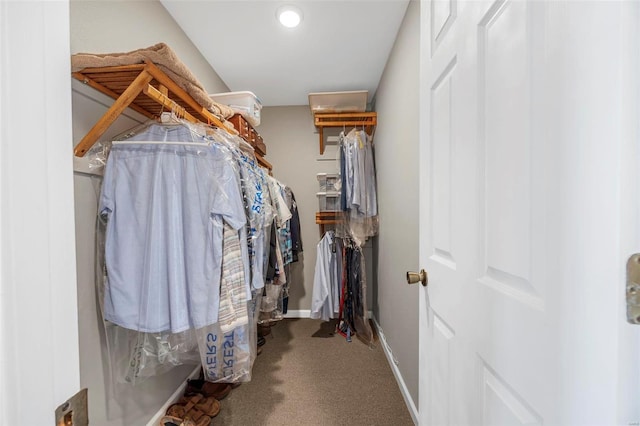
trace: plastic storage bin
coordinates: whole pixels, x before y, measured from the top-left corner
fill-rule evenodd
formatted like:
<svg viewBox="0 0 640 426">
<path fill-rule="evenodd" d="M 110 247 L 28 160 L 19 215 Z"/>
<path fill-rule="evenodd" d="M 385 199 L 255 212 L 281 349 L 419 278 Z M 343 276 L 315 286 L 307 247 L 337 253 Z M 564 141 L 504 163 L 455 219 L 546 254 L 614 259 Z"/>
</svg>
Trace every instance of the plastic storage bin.
<svg viewBox="0 0 640 426">
<path fill-rule="evenodd" d="M 340 192 L 322 191 L 324 192 L 318 192 L 317 195 L 319 202 L 319 212 L 330 211 L 340 211 Z"/>
<path fill-rule="evenodd" d="M 315 113 L 344 112 L 365 112 L 368 95 L 368 90 L 359 90 L 357 91 L 327 92 L 309 93 L 308 97 L 311 110 Z"/>
<path fill-rule="evenodd" d="M 209 97 L 216 102 L 229 106 L 233 111 L 243 116 L 254 128 L 260 124 L 262 104 L 259 98 L 253 93 L 249 91 L 239 91 L 237 92 L 233 92 L 210 94 Z"/>
<path fill-rule="evenodd" d="M 327 192 L 327 191 L 331 192 L 340 191 L 341 187 L 341 183 L 340 174 L 318 173 L 317 175 L 317 179 L 319 182 L 319 191 L 323 192 Z"/>
</svg>

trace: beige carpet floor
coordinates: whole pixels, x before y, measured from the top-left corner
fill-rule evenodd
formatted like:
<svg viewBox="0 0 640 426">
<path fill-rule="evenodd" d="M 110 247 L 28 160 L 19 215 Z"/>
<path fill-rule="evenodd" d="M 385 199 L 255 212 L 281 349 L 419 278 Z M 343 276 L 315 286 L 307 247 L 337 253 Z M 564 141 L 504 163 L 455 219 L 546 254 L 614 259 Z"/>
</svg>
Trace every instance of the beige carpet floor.
<svg viewBox="0 0 640 426">
<path fill-rule="evenodd" d="M 214 420 L 214 425 L 236 425 L 240 426 L 267 425 L 302 425 L 306 426 L 325 425 L 414 425 L 384 353 L 381 345 L 377 340 L 372 348 L 355 339 L 349 344 L 341 335 L 333 335 L 334 324 L 308 319 L 285 319 L 274 327 L 254 365 L 252 381 L 234 389 L 230 395 L 221 402 L 222 410 Z"/>
</svg>

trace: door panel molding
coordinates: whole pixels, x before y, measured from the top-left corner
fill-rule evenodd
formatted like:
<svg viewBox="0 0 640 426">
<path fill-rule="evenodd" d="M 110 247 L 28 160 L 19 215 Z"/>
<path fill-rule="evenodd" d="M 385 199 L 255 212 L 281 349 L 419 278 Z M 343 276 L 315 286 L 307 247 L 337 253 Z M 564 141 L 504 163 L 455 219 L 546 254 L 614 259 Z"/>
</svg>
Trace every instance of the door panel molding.
<svg viewBox="0 0 640 426">
<path fill-rule="evenodd" d="M 456 270 L 456 261 L 453 254 L 452 241 L 452 201 L 455 190 L 453 186 L 454 148 L 453 122 L 454 118 L 453 89 L 453 76 L 458 58 L 454 55 L 436 79 L 431 88 L 431 155 L 429 169 L 431 173 L 431 232 L 434 250 L 432 259 L 451 269 Z"/>
<path fill-rule="evenodd" d="M 502 293 L 537 309 L 544 309 L 544 301 L 532 278 L 532 210 L 533 204 L 531 122 L 531 64 L 530 9 L 528 3 L 498 0 L 489 9 L 480 22 L 478 28 L 478 138 L 481 151 L 480 178 L 480 212 L 485 217 L 481 220 L 480 239 L 480 257 L 484 266 L 480 282 Z"/>
<path fill-rule="evenodd" d="M 484 359 L 478 356 L 481 372 L 481 390 L 483 421 L 483 425 L 511 425 L 515 424 L 526 425 L 543 425 L 543 419 L 506 381 L 495 372 Z"/>
<path fill-rule="evenodd" d="M 478 282 L 517 301 L 540 311 L 545 311 L 545 303 L 535 289 L 528 280 L 488 266 L 485 275 L 478 279 Z"/>
<path fill-rule="evenodd" d="M 431 15 L 432 19 L 431 28 L 431 39 L 432 53 L 435 53 L 437 48 L 445 37 L 456 19 L 457 13 L 457 0 L 433 0 L 431 3 Z"/>
<path fill-rule="evenodd" d="M 438 314 L 434 312 L 433 319 L 433 326 L 434 334 L 432 339 L 433 351 L 432 376 L 430 391 L 433 394 L 437 393 L 439 398 L 433 399 L 429 410 L 432 424 L 439 425 L 446 425 L 451 424 L 452 396 L 453 390 L 451 385 L 452 381 L 451 361 L 453 341 L 455 337 L 455 332 Z"/>
</svg>

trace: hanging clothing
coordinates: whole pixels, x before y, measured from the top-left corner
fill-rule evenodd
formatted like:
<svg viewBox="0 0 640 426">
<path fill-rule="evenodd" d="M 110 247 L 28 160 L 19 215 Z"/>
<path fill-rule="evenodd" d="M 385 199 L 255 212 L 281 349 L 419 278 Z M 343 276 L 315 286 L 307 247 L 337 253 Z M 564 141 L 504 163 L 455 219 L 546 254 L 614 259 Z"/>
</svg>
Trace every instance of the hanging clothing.
<svg viewBox="0 0 640 426">
<path fill-rule="evenodd" d="M 347 135 L 341 134 L 345 162 L 343 180 L 345 190 L 346 206 L 346 210 L 355 210 L 357 214 L 366 217 L 377 216 L 377 201 L 375 172 L 372 145 L 369 136 L 362 130 L 352 129 Z"/>
<path fill-rule="evenodd" d="M 274 279 L 274 284 L 286 284 L 285 259 L 283 252 L 286 248 L 286 243 L 283 245 L 282 236 L 282 229 L 286 227 L 289 220 L 291 219 L 292 215 L 283 196 L 284 195 L 283 186 L 274 178 L 270 176 L 267 177 L 272 206 L 275 213 L 275 218 L 274 222 L 275 228 L 275 246 L 272 245 L 272 249 L 275 249 L 276 261 L 276 273 Z"/>
<path fill-rule="evenodd" d="M 299 255 L 302 251 L 302 243 L 300 229 L 300 223 L 297 206 L 293 192 L 289 186 L 284 187 L 285 200 L 291 213 L 291 219 L 286 222 L 285 226 L 281 231 L 281 243 L 284 247 L 285 267 L 285 272 L 287 280 L 282 289 L 282 313 L 286 314 L 288 310 L 289 288 L 292 283 L 291 264 L 299 260 Z"/>
<path fill-rule="evenodd" d="M 338 271 L 337 250 L 334 231 L 331 230 L 326 232 L 320 241 L 317 246 L 317 256 L 315 269 L 313 290 L 311 312 L 311 318 L 326 321 L 336 317 L 339 312 L 339 298 L 340 284 Z"/>
<path fill-rule="evenodd" d="M 266 174 L 258 165 L 255 159 L 236 149 L 237 162 L 240 173 L 247 217 L 248 221 L 246 235 L 248 246 L 248 260 L 246 264 L 250 266 L 251 286 L 254 290 L 264 288 L 268 251 L 270 226 L 274 214 L 271 204 Z"/>
<path fill-rule="evenodd" d="M 292 216 L 290 223 L 291 232 L 292 248 L 292 261 L 296 263 L 299 259 L 299 255 L 303 252 L 303 247 L 301 235 L 301 228 L 299 216 L 298 212 L 298 208 L 294 193 L 289 189 L 290 195 L 291 193 L 292 206 L 291 210 Z"/>
<path fill-rule="evenodd" d="M 368 344 L 372 344 L 373 334 L 367 317 L 366 298 L 366 288 L 367 290 L 364 256 L 360 247 L 352 242 L 346 242 L 343 251 L 343 264 L 341 272 L 344 279 L 342 291 L 340 313 L 341 311 L 340 320 L 338 326 L 339 331 L 350 341 L 352 335 L 356 335 L 359 339 Z"/>
<path fill-rule="evenodd" d="M 286 283 L 286 272 L 285 272 L 283 259 L 279 242 L 277 241 L 275 246 L 277 266 L 277 270 L 276 279 L 274 283 L 275 284 L 281 285 Z M 278 232 L 276 229 L 276 235 Z"/>
<path fill-rule="evenodd" d="M 282 188 L 279 182 L 274 178 L 270 176 L 267 176 L 269 187 L 270 195 L 272 200 L 272 204 L 275 210 L 276 216 L 276 223 L 279 228 L 283 226 L 285 222 L 291 219 L 292 215 L 284 199 L 283 194 Z"/>
<path fill-rule="evenodd" d="M 193 146 L 182 142 L 209 143 L 208 139 L 196 135 L 185 126 L 152 124 L 143 132 L 128 139 L 129 144 L 113 146 L 106 165 L 99 210 L 101 217 L 107 221 L 105 255 L 108 278 L 105 289 L 104 308 L 105 319 L 128 329 L 146 332 L 170 331 L 174 333 L 215 323 L 218 316 L 224 221 L 236 231 L 245 226 L 246 220 L 241 192 L 232 166 L 233 160 L 226 149 L 216 146 Z M 165 141 L 171 144 L 144 144 L 145 141 Z"/>
<path fill-rule="evenodd" d="M 291 232 L 291 220 L 287 220 L 279 230 L 279 242 L 282 255 L 283 259 L 283 264 L 286 266 L 293 262 L 293 244 Z"/>
<path fill-rule="evenodd" d="M 100 222 L 97 248 L 105 251 L 105 265 L 100 264 L 100 293 L 104 293 L 103 310 L 106 337 L 109 343 L 109 357 L 117 381 L 130 383 L 168 371 L 176 365 L 202 363 L 207 381 L 249 381 L 255 354 L 257 309 L 260 298 L 255 290 L 265 287 L 264 274 L 274 212 L 267 176 L 239 138 L 215 129 L 183 122 L 169 124 L 154 123 L 132 130 L 123 141 L 114 142 L 107 162 L 100 201 Z"/>
<path fill-rule="evenodd" d="M 270 226 L 270 238 L 269 242 L 270 246 L 269 251 L 268 266 L 267 264 L 266 281 L 268 282 L 272 282 L 276 279 L 277 275 L 277 270 L 278 266 L 276 250 L 277 240 L 277 234 L 275 222 Z"/>
<path fill-rule="evenodd" d="M 282 320 L 287 305 L 283 300 L 288 297 L 289 271 L 288 265 L 292 262 L 292 245 L 290 233 L 290 221 L 292 216 L 285 186 L 272 177 L 268 177 L 268 186 L 273 210 L 275 214 L 271 229 L 270 248 L 265 287 L 262 295 L 261 310 L 258 322 L 262 324 Z"/>
<path fill-rule="evenodd" d="M 357 215 L 365 217 L 370 217 L 378 215 L 378 204 L 376 190 L 376 179 L 372 145 L 369 135 L 363 130 L 352 129 L 348 134 L 340 133 L 341 149 L 341 160 L 340 164 L 342 176 L 342 189 L 344 196 L 344 205 L 343 210 L 354 210 Z"/>
<path fill-rule="evenodd" d="M 377 234 L 378 228 L 376 184 L 373 150 L 370 138 L 363 130 L 352 129 L 348 134 L 340 133 L 340 151 L 341 157 L 340 162 L 342 182 L 340 200 L 341 208 L 347 212 L 345 225 L 338 228 L 340 236 L 351 239 L 361 246 L 365 243 L 368 238 Z"/>
<path fill-rule="evenodd" d="M 242 254 L 240 244 L 240 238 L 238 232 L 225 223 L 224 230 L 222 272 L 220 291 L 220 304 L 218 322 L 223 333 L 227 333 L 237 327 L 242 326 L 248 323 L 247 301 L 250 299 L 250 294 L 246 292 Z"/>
<path fill-rule="evenodd" d="M 278 230 L 279 232 L 278 237 L 283 263 L 286 266 L 293 262 L 293 248 L 291 234 L 291 221 L 293 217 L 291 193 L 290 189 L 281 183 L 276 181 L 280 195 L 286 207 L 289 212 L 288 219 L 281 223 L 281 225 Z"/>
</svg>

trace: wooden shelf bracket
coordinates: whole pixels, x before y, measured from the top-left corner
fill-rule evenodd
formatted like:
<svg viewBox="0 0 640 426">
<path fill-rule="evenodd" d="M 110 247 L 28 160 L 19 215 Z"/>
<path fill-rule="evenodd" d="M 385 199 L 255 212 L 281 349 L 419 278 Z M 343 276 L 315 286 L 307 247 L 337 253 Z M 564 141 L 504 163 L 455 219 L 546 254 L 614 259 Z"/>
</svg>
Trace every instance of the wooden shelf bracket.
<svg viewBox="0 0 640 426">
<path fill-rule="evenodd" d="M 190 95 L 172 80 L 152 62 L 148 60 L 141 64 L 94 68 L 87 68 L 71 74 L 74 78 L 110 97 L 115 101 L 76 146 L 73 153 L 80 158 L 93 146 L 109 127 L 127 108 L 131 108 L 141 114 L 149 118 L 158 118 L 163 111 L 173 111 L 180 117 L 192 122 L 200 122 L 216 126 L 231 133 L 238 133 L 230 128 L 231 124 L 226 124 L 219 118 L 202 106 Z M 256 152 L 255 156 L 261 166 L 272 171 L 272 165 Z"/>
<path fill-rule="evenodd" d="M 319 226 L 321 235 L 326 231 L 326 225 L 330 225 L 334 226 L 338 224 L 344 223 L 345 219 L 344 212 L 340 211 L 325 211 L 321 212 L 316 212 L 316 222 Z"/>
<path fill-rule="evenodd" d="M 373 137 L 377 123 L 377 112 L 344 112 L 340 113 L 314 113 L 314 123 L 319 133 L 319 143 L 320 155 L 324 154 L 325 149 L 324 136 L 324 128 L 357 127 L 362 127 L 371 138 Z"/>
</svg>

